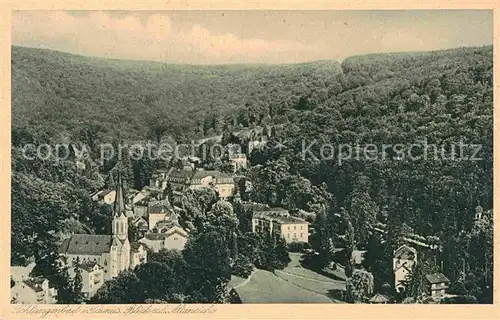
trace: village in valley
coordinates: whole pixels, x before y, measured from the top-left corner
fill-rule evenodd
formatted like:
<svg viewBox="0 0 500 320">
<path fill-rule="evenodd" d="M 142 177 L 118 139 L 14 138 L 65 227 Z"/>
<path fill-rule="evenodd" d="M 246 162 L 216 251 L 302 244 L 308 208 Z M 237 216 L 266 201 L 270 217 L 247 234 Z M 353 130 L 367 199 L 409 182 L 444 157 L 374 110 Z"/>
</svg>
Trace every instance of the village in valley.
<svg viewBox="0 0 500 320">
<path fill-rule="evenodd" d="M 374 290 L 374 277 L 366 263 L 366 259 L 376 259 L 376 250 L 384 251 L 372 243 L 376 237 L 379 246 L 385 245 L 388 233 L 385 222 L 377 221 L 368 231 L 370 238 L 366 245 L 355 246 L 351 224 L 336 234 L 325 233 L 317 213 L 286 209 L 252 201 L 252 181 L 245 176 L 250 170 L 249 157 L 254 148 L 265 148 L 269 138 L 269 128 L 259 128 L 250 136 L 259 138 L 244 145 L 245 153 L 239 145 L 225 144 L 222 166 L 226 171 L 204 169 L 200 157 L 169 158 L 170 167 L 157 169 L 150 176 L 149 183 L 140 190 L 127 187 L 122 177 L 121 161 L 117 162 L 106 179 L 106 188 L 87 195 L 92 201 L 111 208 L 111 234 L 59 234 L 60 240 L 56 260 L 60 268 L 67 270 L 70 280 L 79 279 L 81 302 L 89 302 L 106 283 L 118 277 L 122 271 L 132 270 L 150 261 L 151 256 L 162 252 L 183 251 L 192 233 L 201 228 L 199 220 L 189 218 L 186 195 L 199 196 L 198 201 L 209 201 L 213 207 L 223 207 L 232 216 L 240 231 L 270 238 L 273 243 L 282 241 L 285 257 L 280 266 L 258 268 L 254 262 L 239 267 L 246 271 L 233 273 L 226 287 L 232 303 L 291 303 L 295 302 L 330 303 L 360 302 L 377 304 L 400 303 L 414 303 L 412 295 L 407 293 L 410 279 L 415 276 L 420 254 L 437 259 L 442 249 L 438 237 L 417 235 L 411 232 L 401 234 L 400 245 L 392 252 L 392 284 L 386 282 Z M 11 266 L 11 286 L 12 304 L 57 303 L 58 290 L 43 276 L 32 277 L 35 261 L 26 266 Z M 428 303 L 438 303 L 444 299 L 458 296 L 447 292 L 451 281 L 439 271 L 421 274 L 419 295 Z M 492 213 L 477 205 L 474 215 L 474 223 L 488 223 Z M 237 241 L 233 239 L 236 248 L 231 249 L 230 265 L 238 264 Z M 334 215 L 342 226 L 346 221 L 344 207 Z M 221 135 L 214 138 L 216 143 L 221 143 Z"/>
<path fill-rule="evenodd" d="M 4 152 L 10 159 L 10 301 L 14 309 L 28 308 L 30 304 L 51 304 L 42 308 L 99 309 L 99 305 L 154 308 L 156 304 L 213 306 L 225 304 L 493 304 L 494 262 L 494 116 L 493 10 L 170 10 L 158 11 L 25 11 L 12 11 L 12 44 L 9 59 L 12 78 L 10 148 Z M 292 310 L 279 306 L 280 313 Z"/>
</svg>

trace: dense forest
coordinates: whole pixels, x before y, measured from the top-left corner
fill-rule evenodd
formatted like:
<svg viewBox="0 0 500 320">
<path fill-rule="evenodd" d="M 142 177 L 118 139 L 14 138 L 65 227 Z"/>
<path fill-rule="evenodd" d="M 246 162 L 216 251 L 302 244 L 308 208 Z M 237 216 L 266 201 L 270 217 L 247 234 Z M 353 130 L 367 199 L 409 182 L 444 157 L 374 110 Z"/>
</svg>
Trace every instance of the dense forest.
<svg viewBox="0 0 500 320">
<path fill-rule="evenodd" d="M 190 66 L 151 62 L 119 61 L 81 57 L 52 51 L 14 47 L 12 51 L 13 90 L 12 109 L 13 204 L 12 208 L 13 262 L 22 262 L 51 240 L 56 232 L 84 228 L 98 231 L 107 211 L 86 200 L 85 195 L 105 185 L 103 178 L 112 166 L 88 159 L 84 170 L 75 168 L 74 161 L 54 162 L 22 159 L 20 149 L 24 143 L 84 143 L 90 145 L 105 141 L 159 141 L 168 137 L 179 142 L 222 134 L 231 137 L 225 141 L 239 140 L 230 133 L 246 128 L 270 127 L 268 147 L 251 152 L 251 167 L 245 175 L 253 184 L 251 200 L 295 210 L 301 209 L 315 213 L 316 248 L 328 248 L 330 238 L 336 243 L 349 239 L 348 248 L 373 248 L 367 269 L 374 274 L 377 288 L 391 281 L 391 254 L 405 233 L 438 237 L 441 250 L 421 265 L 436 264 L 428 267 L 428 271 L 438 268 L 451 279 L 456 292 L 472 294 L 482 301 L 491 300 L 493 279 L 492 212 L 485 214 L 485 220 L 474 222 L 474 211 L 478 203 L 487 210 L 493 207 L 493 51 L 491 46 L 419 53 L 378 54 L 347 58 L 340 64 L 330 61 L 274 66 L 268 65 Z M 461 143 L 482 146 L 477 161 L 440 158 L 412 160 L 391 154 L 384 160 L 349 160 L 340 164 L 336 159 L 303 157 L 303 144 L 316 141 L 310 152 L 319 156 L 323 143 L 332 145 L 401 144 L 406 146 L 423 141 L 446 149 L 447 156 Z M 137 187 L 144 183 L 153 169 L 164 164 L 144 161 L 129 161 L 129 183 Z M 386 238 L 375 237 L 371 230 L 379 224 L 387 226 Z M 336 217 L 340 211 L 344 217 L 341 224 Z M 470 147 L 465 154 L 472 155 Z"/>
</svg>

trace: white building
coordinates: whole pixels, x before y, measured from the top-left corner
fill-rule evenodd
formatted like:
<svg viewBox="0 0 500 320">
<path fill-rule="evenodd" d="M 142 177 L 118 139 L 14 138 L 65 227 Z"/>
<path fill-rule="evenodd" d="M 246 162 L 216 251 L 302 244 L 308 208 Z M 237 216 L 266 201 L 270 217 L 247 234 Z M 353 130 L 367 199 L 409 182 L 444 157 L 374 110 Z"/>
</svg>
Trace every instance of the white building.
<svg viewBox="0 0 500 320">
<path fill-rule="evenodd" d="M 405 290 L 405 282 L 409 274 L 410 274 L 417 262 L 417 251 L 413 248 L 407 245 L 403 245 L 394 251 L 393 266 L 394 275 L 395 279 L 395 285 L 396 291 Z"/>
</svg>

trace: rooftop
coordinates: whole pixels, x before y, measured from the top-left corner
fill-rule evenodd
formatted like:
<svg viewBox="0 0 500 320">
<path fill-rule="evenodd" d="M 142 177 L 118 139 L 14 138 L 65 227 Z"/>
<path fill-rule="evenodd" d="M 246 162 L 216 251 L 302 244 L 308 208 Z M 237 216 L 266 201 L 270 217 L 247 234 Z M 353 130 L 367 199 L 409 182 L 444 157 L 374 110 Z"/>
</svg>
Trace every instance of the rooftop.
<svg viewBox="0 0 500 320">
<path fill-rule="evenodd" d="M 426 275 L 426 279 L 430 282 L 428 283 L 434 284 L 446 282 L 449 282 L 449 280 L 446 276 L 441 273 L 432 273 L 434 274 L 430 274 Z"/>
<path fill-rule="evenodd" d="M 40 292 L 43 291 L 42 285 L 45 280 L 46 282 L 46 279 L 42 277 L 36 277 L 38 278 L 33 278 L 26 280 L 23 281 L 23 282 L 36 292 Z"/>
<path fill-rule="evenodd" d="M 85 261 L 83 262 L 78 264 L 77 266 L 82 269 L 88 272 L 90 272 L 94 271 L 94 267 L 99 264 L 96 263 L 98 262 L 92 261 Z"/>
<path fill-rule="evenodd" d="M 112 238 L 111 235 L 101 235 L 79 234 L 75 234 L 69 238 L 64 240 L 59 249 L 59 253 L 64 254 L 77 254 L 96 255 L 100 255 L 105 252 L 109 252 Z"/>
<path fill-rule="evenodd" d="M 395 258 L 398 259 L 410 260 L 414 259 L 417 253 L 417 251 L 413 248 L 407 245 L 402 245 L 402 246 L 395 250 L 394 255 Z"/>
<path fill-rule="evenodd" d="M 369 300 L 370 303 L 387 303 L 391 301 L 391 299 L 383 294 L 377 293 L 371 298 Z"/>
<path fill-rule="evenodd" d="M 303 219 L 295 217 L 278 215 L 271 212 L 268 214 L 258 214 L 254 216 L 257 218 L 280 223 L 293 224 L 307 224 L 308 222 Z"/>
</svg>

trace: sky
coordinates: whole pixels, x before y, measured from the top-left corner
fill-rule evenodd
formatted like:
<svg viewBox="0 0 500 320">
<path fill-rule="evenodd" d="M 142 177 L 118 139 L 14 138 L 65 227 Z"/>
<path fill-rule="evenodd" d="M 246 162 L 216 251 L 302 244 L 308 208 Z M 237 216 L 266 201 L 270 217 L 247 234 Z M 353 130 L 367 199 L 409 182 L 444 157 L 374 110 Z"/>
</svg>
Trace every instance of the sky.
<svg viewBox="0 0 500 320">
<path fill-rule="evenodd" d="M 363 11 L 298 11 L 263 10 L 227 11 L 17 11 L 13 12 L 12 37 L 13 45 L 50 49 L 88 56 L 106 57 L 120 59 L 165 61 L 175 63 L 198 64 L 253 63 L 290 63 L 320 60 L 341 60 L 349 56 L 371 53 L 434 50 L 459 47 L 488 45 L 493 43 L 493 14 L 491 10 Z"/>
</svg>

